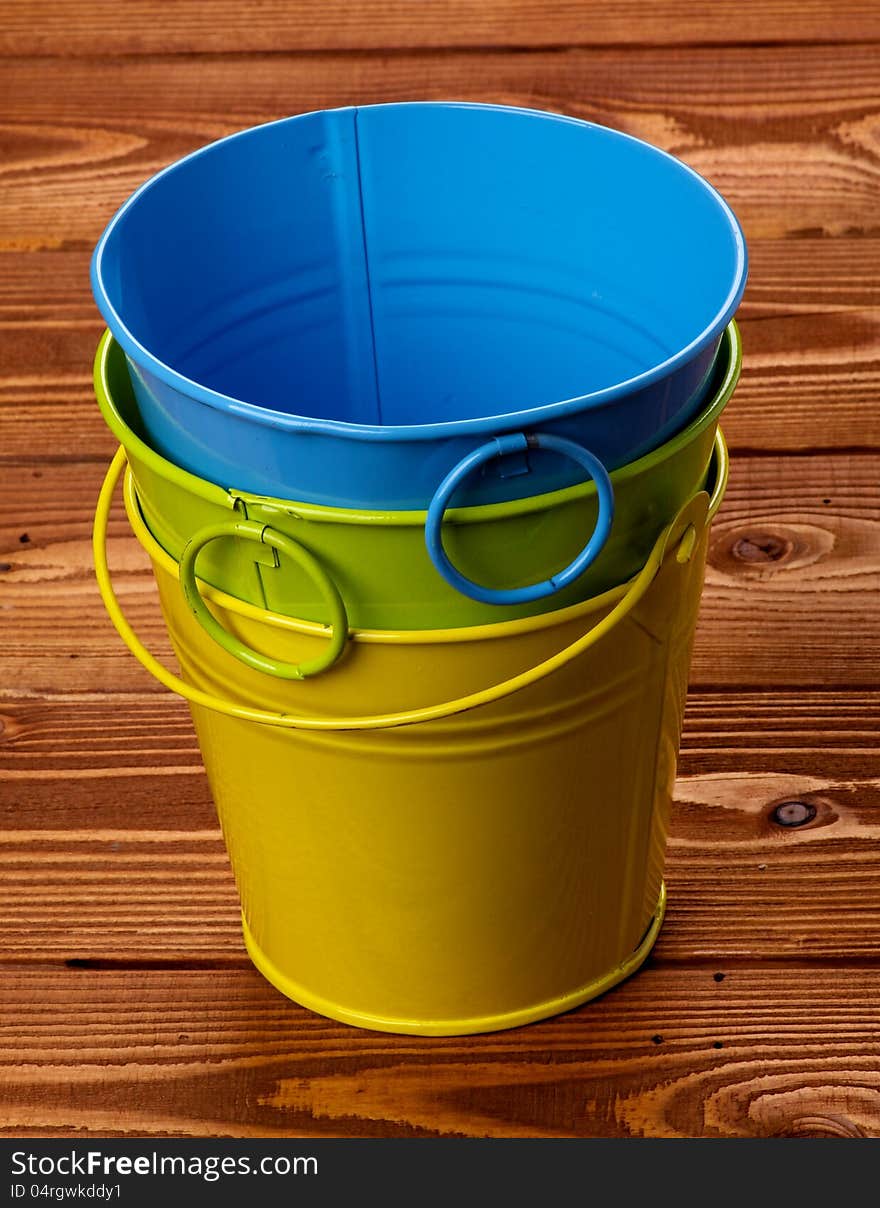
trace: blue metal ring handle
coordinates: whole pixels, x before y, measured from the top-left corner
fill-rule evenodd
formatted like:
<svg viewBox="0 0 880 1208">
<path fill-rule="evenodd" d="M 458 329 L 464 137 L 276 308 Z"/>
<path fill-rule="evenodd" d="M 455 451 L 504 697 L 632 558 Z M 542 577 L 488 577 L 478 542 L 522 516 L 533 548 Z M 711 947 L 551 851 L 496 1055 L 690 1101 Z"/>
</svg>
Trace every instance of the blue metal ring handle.
<svg viewBox="0 0 880 1208">
<path fill-rule="evenodd" d="M 425 535 L 428 552 L 436 569 L 448 583 L 465 596 L 487 604 L 512 605 L 534 601 L 554 594 L 575 581 L 592 563 L 605 545 L 611 529 L 614 511 L 613 488 L 608 473 L 600 460 L 573 440 L 548 434 L 529 434 L 517 433 L 496 437 L 464 457 L 445 477 L 432 498 L 427 514 Z M 584 548 L 567 567 L 543 581 L 514 589 L 492 589 L 468 579 L 453 566 L 442 544 L 442 520 L 450 499 L 462 481 L 476 468 L 494 458 L 531 449 L 543 449 L 569 457 L 585 469 L 597 488 L 598 515 L 594 529 Z"/>
</svg>

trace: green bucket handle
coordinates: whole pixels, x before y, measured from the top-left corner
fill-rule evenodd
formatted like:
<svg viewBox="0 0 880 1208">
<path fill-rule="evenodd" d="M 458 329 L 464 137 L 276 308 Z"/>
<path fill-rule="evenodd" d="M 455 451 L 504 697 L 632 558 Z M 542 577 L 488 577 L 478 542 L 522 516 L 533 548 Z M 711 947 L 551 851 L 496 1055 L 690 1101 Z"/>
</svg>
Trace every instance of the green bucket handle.
<svg viewBox="0 0 880 1208">
<path fill-rule="evenodd" d="M 629 581 L 616 604 L 591 628 L 566 647 L 539 664 L 504 681 L 455 700 L 389 714 L 332 718 L 294 715 L 257 709 L 215 696 L 189 684 L 168 670 L 146 649 L 129 624 L 115 595 L 107 559 L 107 526 L 115 489 L 126 463 L 125 452 L 120 447 L 110 464 L 98 500 L 93 531 L 93 552 L 97 582 L 105 608 L 121 639 L 142 665 L 163 685 L 193 704 L 242 720 L 289 729 L 326 732 L 380 730 L 444 719 L 513 694 L 545 678 L 600 641 L 640 602 L 655 578 L 673 540 L 677 541 L 677 561 L 687 562 L 695 549 L 697 530 L 712 519 L 723 497 L 728 471 L 727 449 L 719 428 L 715 444 L 716 481 L 711 500 L 705 491 L 698 491 L 658 537 L 642 569 Z"/>
<path fill-rule="evenodd" d="M 254 521 L 230 520 L 204 528 L 190 538 L 181 554 L 179 566 L 180 584 L 191 612 L 206 631 L 223 649 L 254 670 L 285 680 L 302 680 L 327 670 L 338 660 L 345 648 L 349 631 L 348 619 L 344 602 L 336 585 L 316 557 L 301 544 L 285 534 Z M 196 576 L 196 561 L 201 550 L 212 541 L 233 537 L 267 546 L 288 556 L 312 577 L 328 605 L 330 616 L 330 640 L 320 656 L 298 664 L 288 663 L 263 654 L 247 646 L 225 628 L 210 611 L 200 593 Z"/>
</svg>

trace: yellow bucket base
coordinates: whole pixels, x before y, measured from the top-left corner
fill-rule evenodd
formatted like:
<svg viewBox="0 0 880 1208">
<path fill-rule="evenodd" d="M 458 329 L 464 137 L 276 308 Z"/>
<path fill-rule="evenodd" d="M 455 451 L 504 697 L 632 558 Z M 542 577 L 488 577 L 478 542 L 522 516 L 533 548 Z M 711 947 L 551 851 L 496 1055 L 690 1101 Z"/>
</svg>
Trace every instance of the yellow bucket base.
<svg viewBox="0 0 880 1208">
<path fill-rule="evenodd" d="M 429 1036 L 448 1036 L 484 1033 L 513 1028 L 561 1014 L 577 1007 L 603 994 L 633 974 L 644 962 L 656 942 L 664 919 L 666 907 L 666 885 L 662 881 L 657 906 L 645 936 L 637 948 L 625 961 L 600 977 L 568 994 L 514 1012 L 460 1020 L 431 1020 L 393 1019 L 370 1015 L 351 1010 L 311 993 L 285 975 L 269 960 L 256 943 L 245 919 L 242 917 L 243 936 L 249 956 L 258 970 L 274 987 L 291 1000 L 323 1016 L 356 1027 L 383 1032 Z"/>
</svg>

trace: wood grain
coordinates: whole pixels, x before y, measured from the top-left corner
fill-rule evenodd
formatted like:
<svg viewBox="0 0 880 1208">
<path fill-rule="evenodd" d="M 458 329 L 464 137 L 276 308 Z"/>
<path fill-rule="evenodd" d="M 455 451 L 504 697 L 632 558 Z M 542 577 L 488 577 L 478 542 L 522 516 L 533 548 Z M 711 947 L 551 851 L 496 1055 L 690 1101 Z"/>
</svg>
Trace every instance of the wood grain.
<svg viewBox="0 0 880 1208">
<path fill-rule="evenodd" d="M 4 962 L 103 961 L 115 966 L 146 961 L 247 962 L 240 940 L 237 900 L 187 710 L 165 698 L 150 697 L 106 703 L 65 699 L 3 705 L 0 747 L 0 916 Z M 874 741 L 880 709 L 880 694 L 765 694 L 692 694 L 687 713 L 668 862 L 671 913 L 654 958 L 672 960 L 765 958 L 815 961 L 845 953 L 850 960 L 876 957 L 880 907 L 878 807 L 880 803 L 880 751 Z M 795 800 L 814 806 L 816 818 L 806 827 L 787 831 L 771 820 L 775 804 Z"/>
<path fill-rule="evenodd" d="M 4 698 L 0 704 L 0 816 L 8 829 L 28 831 L 125 831 L 214 831 L 216 823 L 187 706 L 165 693 L 111 693 L 83 698 L 72 682 L 68 692 L 48 697 Z M 764 777 L 766 811 L 781 794 L 797 797 L 815 784 L 844 783 L 857 771 L 863 781 L 880 781 L 880 746 L 874 741 L 880 722 L 880 691 L 692 690 L 689 694 L 679 764 L 681 777 Z"/>
<path fill-rule="evenodd" d="M 427 0 L 212 2 L 6 0 L 0 33 L 0 535 L 0 1135 L 880 1137 L 880 438 L 879 9 L 874 0 L 737 2 L 529 0 Z M 713 531 L 667 854 L 670 913 L 642 973 L 582 1010 L 509 1034 L 436 1040 L 370 1034 L 331 1023 L 284 1000 L 253 970 L 242 946 L 235 890 L 186 705 L 162 691 L 127 653 L 104 616 L 92 576 L 89 531 L 96 492 L 114 446 L 91 394 L 91 360 L 102 326 L 87 285 L 89 253 L 114 208 L 150 173 L 209 140 L 258 122 L 324 106 L 452 97 L 553 109 L 617 126 L 673 151 L 721 187 L 745 225 L 752 274 L 740 316 L 746 352 L 743 380 L 723 420 L 734 455 L 729 492 Z M 118 508 L 111 523 L 111 557 L 126 610 L 160 656 L 170 657 L 149 569 Z M 780 827 L 773 808 L 794 800 L 815 811 L 806 826 Z"/>
<path fill-rule="evenodd" d="M 249 125 L 310 109 L 390 100 L 455 98 L 523 105 L 565 112 L 620 128 L 670 150 L 708 177 L 729 198 L 749 238 L 877 233 L 878 166 L 875 133 L 880 92 L 880 57 L 873 46 L 787 46 L 735 48 L 571 50 L 525 52 L 362 54 L 354 57 L 299 55 L 69 59 L 15 58 L 3 66 L 7 95 L 2 131 L 8 147 L 0 222 L 0 246 L 91 245 L 115 209 L 152 172 L 205 142 Z"/>
<path fill-rule="evenodd" d="M 652 965 L 606 997 L 555 1020 L 497 1035 L 437 1040 L 355 1032 L 289 1004 L 250 969 L 169 971 L 22 970 L 0 990 L 0 1034 L 14 1038 L 14 1049 L 1 1056 L 0 1119 L 7 1134 L 35 1135 L 319 1136 L 662 1136 L 667 1137 L 880 1136 L 880 973 L 843 964 L 818 977 L 812 969 L 739 966 L 718 983 L 713 966 L 683 969 Z"/>
<path fill-rule="evenodd" d="M 423 0 L 416 6 L 406 0 L 360 0 L 356 6 L 343 0 L 262 0 L 257 7 L 228 0 L 213 0 L 209 6 L 198 0 L 127 0 L 123 12 L 110 0 L 89 0 L 72 14 L 67 7 L 44 0 L 6 0 L 0 43 L 0 54 L 92 55 L 98 45 L 105 54 L 200 53 L 254 51 L 398 49 L 416 47 L 496 47 L 511 48 L 561 45 L 734 43 L 819 41 L 842 42 L 880 37 L 880 15 L 871 0 L 837 0 L 832 8 L 821 0 L 719 0 L 697 7 L 681 0 L 601 0 L 556 0 L 551 4 L 539 0 Z"/>
<path fill-rule="evenodd" d="M 1 786 L 7 829 L 0 843 L 0 923 L 4 940 L 0 964 L 72 960 L 113 963 L 202 960 L 245 962 L 236 892 L 200 768 L 187 756 L 184 763 L 159 753 L 156 767 L 132 793 L 133 777 L 120 755 L 69 779 L 70 813 L 41 813 L 33 829 L 27 824 L 37 811 L 29 786 L 45 778 L 32 771 L 30 780 L 13 776 Z M 880 959 L 880 779 L 838 779 L 796 770 L 785 772 L 717 772 L 679 778 L 666 871 L 670 907 L 653 959 L 684 964 L 698 960 L 793 960 L 798 963 Z M 788 830 L 771 819 L 775 805 L 792 800 L 809 803 L 817 811 L 811 824 Z M 82 803 L 87 792 L 106 799 L 90 822 Z M 82 830 L 69 830 L 79 814 Z"/>
<path fill-rule="evenodd" d="M 745 352 L 744 375 L 724 418 L 724 430 L 732 450 L 748 451 L 880 450 L 880 426 L 875 403 L 880 387 L 880 337 L 876 318 L 880 296 L 880 238 L 841 238 L 828 239 L 756 240 L 750 244 L 751 280 L 740 316 Z M 114 445 L 94 401 L 90 366 L 103 327 L 88 286 L 88 249 L 0 253 L 0 339 L 5 347 L 0 363 L 0 464 L 23 460 L 38 466 L 73 460 L 108 460 Z"/>
</svg>

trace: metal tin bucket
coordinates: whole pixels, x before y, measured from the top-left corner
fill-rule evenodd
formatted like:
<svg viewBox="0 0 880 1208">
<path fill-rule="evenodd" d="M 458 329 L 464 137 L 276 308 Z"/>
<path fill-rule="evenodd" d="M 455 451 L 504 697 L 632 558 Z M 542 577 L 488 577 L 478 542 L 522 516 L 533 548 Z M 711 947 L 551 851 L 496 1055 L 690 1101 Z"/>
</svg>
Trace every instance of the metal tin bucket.
<svg viewBox="0 0 880 1208">
<path fill-rule="evenodd" d="M 100 497 L 93 543 L 102 598 L 123 640 L 155 677 L 189 700 L 241 899 L 246 943 L 257 968 L 284 994 L 326 1016 L 371 1029 L 428 1035 L 461 1034 L 512 1027 L 567 1010 L 608 989 L 639 967 L 657 936 L 664 909 L 662 867 L 691 646 L 699 604 L 709 524 L 725 488 L 726 458 L 717 462 L 713 496 L 696 494 L 661 534 L 641 571 L 626 587 L 557 614 L 465 630 L 355 634 L 344 659 L 319 680 L 285 685 L 242 666 L 213 644 L 186 608 L 176 582 L 177 566 L 148 534 L 129 483 L 126 502 L 132 524 L 153 563 L 164 613 L 184 678 L 173 676 L 144 649 L 122 614 L 110 583 L 105 547 L 108 510 L 123 460 L 118 454 Z M 204 587 L 211 609 L 224 624 L 277 659 L 309 659 L 327 638 L 315 627 L 261 611 Z"/>
<path fill-rule="evenodd" d="M 613 470 L 657 446 L 685 424 L 704 401 L 717 346 L 745 288 L 747 250 L 731 208 L 705 180 L 677 159 L 628 135 L 560 115 L 514 108 L 452 103 L 408 103 L 309 113 L 241 132 L 199 150 L 151 178 L 118 210 L 96 247 L 91 274 L 97 304 L 128 359 L 146 433 L 157 450 L 192 473 L 256 493 L 356 509 L 425 510 L 449 473 L 461 480 L 458 504 L 477 505 L 542 494 L 583 480 L 583 459 L 571 461 L 530 438 L 566 439 Z M 499 455 L 476 476 L 466 474 L 464 463 L 478 448 Z M 520 451 L 513 455 L 487 443 L 504 434 Z"/>
<path fill-rule="evenodd" d="M 657 450 L 611 474 L 616 508 L 610 537 L 596 561 L 574 581 L 543 598 L 543 602 L 494 603 L 495 596 L 556 575 L 576 558 L 597 517 L 596 490 L 591 483 L 527 500 L 445 512 L 439 540 L 459 571 L 490 589 L 490 601 L 474 600 L 449 583 L 433 564 L 426 541 L 424 512 L 366 513 L 275 500 L 215 486 L 173 465 L 146 444 L 121 349 L 106 332 L 95 358 L 95 390 L 105 420 L 126 450 L 146 524 L 161 546 L 177 561 L 190 541 L 199 549 L 199 577 L 244 601 L 287 615 L 325 623 L 329 615 L 324 593 L 296 559 L 263 543 L 267 530 L 293 539 L 314 557 L 341 594 L 350 624 L 356 628 L 401 629 L 445 628 L 492 623 L 574 604 L 616 586 L 638 571 L 661 529 L 704 481 L 721 413 L 736 387 L 741 363 L 740 336 L 733 321 L 723 339 L 711 400 L 688 427 Z M 203 544 L 202 533 L 219 531 L 228 537 Z"/>
</svg>

